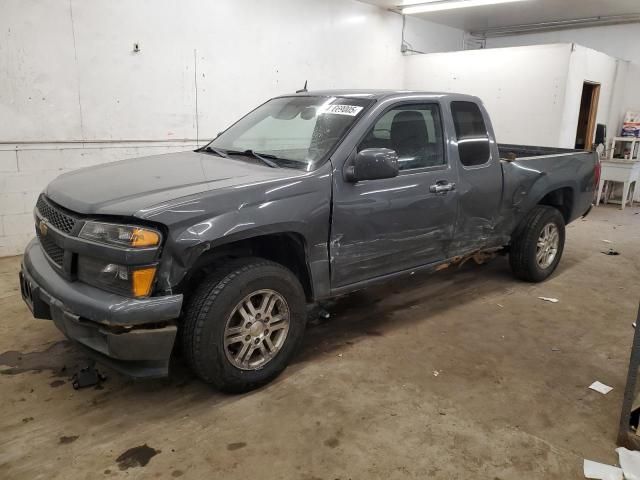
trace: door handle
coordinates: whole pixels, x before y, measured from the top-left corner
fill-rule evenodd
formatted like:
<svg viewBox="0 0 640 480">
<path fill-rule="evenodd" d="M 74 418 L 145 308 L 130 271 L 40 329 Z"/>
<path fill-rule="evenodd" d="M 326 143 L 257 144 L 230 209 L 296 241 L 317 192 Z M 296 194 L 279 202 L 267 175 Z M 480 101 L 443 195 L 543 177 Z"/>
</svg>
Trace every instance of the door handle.
<svg viewBox="0 0 640 480">
<path fill-rule="evenodd" d="M 444 193 L 455 190 L 456 186 L 456 184 L 454 183 L 450 183 L 445 181 L 441 181 L 429 187 L 429 191 L 432 193 Z"/>
</svg>

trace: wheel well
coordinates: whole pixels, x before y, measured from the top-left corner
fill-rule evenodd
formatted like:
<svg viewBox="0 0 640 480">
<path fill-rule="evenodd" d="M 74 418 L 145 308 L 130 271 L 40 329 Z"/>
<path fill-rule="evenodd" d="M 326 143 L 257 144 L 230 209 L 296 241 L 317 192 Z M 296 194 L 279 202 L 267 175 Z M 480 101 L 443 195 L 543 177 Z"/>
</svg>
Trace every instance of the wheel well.
<svg viewBox="0 0 640 480">
<path fill-rule="evenodd" d="M 569 186 L 548 192 L 537 204 L 551 206 L 559 210 L 562 214 L 566 224 L 570 220 L 573 209 L 573 191 Z"/>
<path fill-rule="evenodd" d="M 313 291 L 308 267 L 306 245 L 304 238 L 300 234 L 293 232 L 285 232 L 258 236 L 222 245 L 207 251 L 200 256 L 182 283 L 180 290 L 186 293 L 194 290 L 196 285 L 206 276 L 212 272 L 228 259 L 254 256 L 270 260 L 283 265 L 294 273 L 303 287 L 308 301 L 313 301 Z"/>
</svg>

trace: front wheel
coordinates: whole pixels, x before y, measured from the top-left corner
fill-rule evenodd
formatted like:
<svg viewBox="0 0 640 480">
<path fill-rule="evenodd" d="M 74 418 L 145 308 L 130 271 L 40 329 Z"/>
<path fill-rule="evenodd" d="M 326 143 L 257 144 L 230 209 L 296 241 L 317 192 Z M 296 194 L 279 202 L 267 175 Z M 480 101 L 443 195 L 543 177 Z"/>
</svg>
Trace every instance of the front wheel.
<svg viewBox="0 0 640 480">
<path fill-rule="evenodd" d="M 539 205 L 532 210 L 524 221 L 526 226 L 512 239 L 509 257 L 511 267 L 515 276 L 523 280 L 531 282 L 541 282 L 550 276 L 556 268 L 562 255 L 565 241 L 565 223 L 562 214 L 555 208 L 547 206 Z"/>
<path fill-rule="evenodd" d="M 183 349 L 188 362 L 200 378 L 226 392 L 245 392 L 268 383 L 284 370 L 302 339 L 306 321 L 305 298 L 303 288 L 293 273 L 281 265 L 270 261 L 253 258 L 233 261 L 206 279 L 190 300 L 185 312 L 183 326 Z"/>
</svg>

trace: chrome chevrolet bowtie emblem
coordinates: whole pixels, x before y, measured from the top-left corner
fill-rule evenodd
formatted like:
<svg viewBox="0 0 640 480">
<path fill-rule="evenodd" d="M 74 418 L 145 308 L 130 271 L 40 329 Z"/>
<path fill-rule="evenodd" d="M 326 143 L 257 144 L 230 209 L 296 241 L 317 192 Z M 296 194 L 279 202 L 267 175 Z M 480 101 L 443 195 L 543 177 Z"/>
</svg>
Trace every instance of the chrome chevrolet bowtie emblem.
<svg viewBox="0 0 640 480">
<path fill-rule="evenodd" d="M 46 236 L 48 232 L 48 227 L 45 221 L 43 220 L 41 220 L 38 227 L 41 235 L 44 236 Z"/>
</svg>

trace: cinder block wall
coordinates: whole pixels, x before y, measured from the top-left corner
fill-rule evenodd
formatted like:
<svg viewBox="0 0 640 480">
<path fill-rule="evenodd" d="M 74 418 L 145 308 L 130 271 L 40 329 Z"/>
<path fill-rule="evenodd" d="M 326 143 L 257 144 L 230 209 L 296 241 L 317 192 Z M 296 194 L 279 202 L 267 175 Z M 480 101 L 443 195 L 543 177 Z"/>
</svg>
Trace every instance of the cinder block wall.
<svg viewBox="0 0 640 480">
<path fill-rule="evenodd" d="M 176 139 L 210 139 L 240 116 L 271 97 L 296 91 L 308 80 L 310 88 L 403 88 L 403 57 L 401 49 L 402 16 L 356 0 L 233 0 L 162 2 L 154 0 L 65 1 L 3 0 L 0 12 L 0 255 L 20 254 L 32 234 L 31 211 L 38 193 L 56 175 L 76 168 L 131 157 L 194 147 Z M 406 21 L 405 38 L 415 50 L 425 51 L 448 51 L 462 48 L 464 31 L 411 18 Z"/>
<path fill-rule="evenodd" d="M 87 166 L 134 157 L 188 150 L 198 147 L 195 142 L 155 142 L 157 143 L 73 144 L 6 145 L 0 146 L 0 257 L 21 254 L 26 244 L 34 235 L 33 209 L 39 194 L 49 181 L 63 173 Z"/>
</svg>

